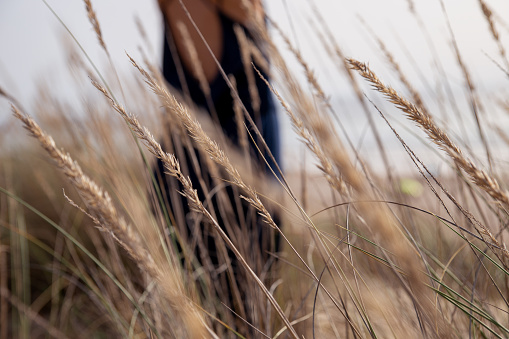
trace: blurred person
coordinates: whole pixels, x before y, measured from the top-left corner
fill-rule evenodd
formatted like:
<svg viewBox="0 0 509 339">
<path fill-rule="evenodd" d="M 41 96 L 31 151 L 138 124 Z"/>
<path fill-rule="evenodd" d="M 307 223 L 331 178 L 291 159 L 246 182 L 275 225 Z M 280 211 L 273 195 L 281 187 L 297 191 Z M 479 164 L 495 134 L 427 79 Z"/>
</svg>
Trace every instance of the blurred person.
<svg viewBox="0 0 509 339">
<path fill-rule="evenodd" d="M 170 85 L 184 93 L 197 105 L 207 110 L 211 115 L 215 115 L 224 132 L 233 143 L 238 145 L 237 127 L 235 121 L 234 104 L 230 89 L 220 73 L 216 63 L 205 44 L 192 24 L 178 0 L 163 0 L 161 7 L 168 26 L 165 38 L 163 64 L 163 74 Z M 243 4 L 243 0 L 184 0 L 183 2 L 214 55 L 220 63 L 225 73 L 234 76 L 239 97 L 253 118 L 257 122 L 265 140 L 278 162 L 280 153 L 277 116 L 270 90 L 259 76 L 255 75 L 255 83 L 260 102 L 258 107 L 254 107 L 249 92 L 249 81 L 242 61 L 240 45 L 234 30 L 236 24 L 250 37 L 249 28 L 255 21 L 264 16 L 261 0 L 252 0 L 247 2 L 252 4 L 251 11 L 255 16 L 249 16 L 249 11 Z M 197 54 L 199 63 L 210 88 L 210 96 L 214 107 L 209 107 L 206 95 L 201 88 L 192 59 L 187 51 L 185 38 L 180 34 L 178 26 L 180 22 L 185 26 Z M 267 74 L 262 71 L 262 75 L 267 78 Z"/>
<path fill-rule="evenodd" d="M 234 107 L 234 98 L 214 59 L 218 60 L 225 73 L 234 79 L 238 96 L 256 124 L 275 159 L 279 164 L 280 150 L 278 121 L 271 92 L 263 80 L 255 73 L 251 80 L 251 85 L 256 87 L 257 100 L 253 100 L 253 90 L 249 88 L 250 80 L 242 60 L 241 44 L 234 30 L 240 29 L 250 41 L 256 41 L 248 28 L 257 20 L 263 21 L 264 11 L 260 0 L 247 1 L 250 9 L 240 0 L 182 0 L 215 57 L 213 57 L 178 0 L 159 0 L 166 25 L 163 61 L 163 75 L 170 85 L 181 93 L 184 99 L 191 102 L 208 113 L 234 147 L 240 148 L 241 142 Z M 258 214 L 244 199 L 239 199 L 239 191 L 230 185 L 215 188 L 206 159 L 201 158 L 195 148 L 183 147 L 176 155 L 202 201 L 207 203 L 207 197 L 213 196 L 208 207 L 215 214 L 218 222 L 232 240 L 237 239 L 236 243 L 250 265 L 258 275 L 266 275 L 273 259 L 269 254 L 279 251 L 279 242 L 276 232 L 269 227 Z M 210 267 L 219 272 L 224 262 L 220 257 L 215 231 L 200 220 L 194 220 L 184 197 L 174 193 L 182 188 L 167 176 L 159 175 L 166 202 L 174 220 L 183 220 L 188 230 L 183 230 L 189 243 L 194 244 L 193 250 L 201 265 Z M 253 137 L 248 150 L 251 161 L 261 172 L 269 172 L 256 147 L 263 148 L 257 137 Z M 235 278 L 244 274 L 232 252 L 228 250 L 228 256 Z M 233 212 L 224 207 L 214 191 L 222 188 L 231 204 Z M 234 282 L 223 274 L 218 273 L 217 278 L 221 285 L 226 281 L 229 290 Z M 234 307 L 239 301 L 228 291 L 229 307 L 239 311 Z M 249 288 L 259 289 L 249 284 L 237 287 L 241 294 L 250 293 Z M 169 137 L 170 141 L 164 143 L 174 145 L 181 142 L 176 135 Z M 189 41 L 195 47 L 197 58 L 190 55 L 188 48 Z M 277 168 L 264 151 L 268 163 L 277 174 Z M 254 63 L 266 80 L 268 76 L 261 66 Z M 205 92 L 199 76 L 206 80 L 208 87 Z M 163 164 L 158 162 L 159 174 L 164 173 Z M 201 76 L 195 68 L 197 61 L 202 70 Z M 254 317 L 241 312 L 250 322 Z M 241 302 L 245 302 L 246 295 L 241 295 Z M 277 224 L 277 212 L 272 215 Z M 182 35 L 182 25 L 187 33 Z M 261 46 L 255 42 L 255 46 L 262 50 Z"/>
</svg>

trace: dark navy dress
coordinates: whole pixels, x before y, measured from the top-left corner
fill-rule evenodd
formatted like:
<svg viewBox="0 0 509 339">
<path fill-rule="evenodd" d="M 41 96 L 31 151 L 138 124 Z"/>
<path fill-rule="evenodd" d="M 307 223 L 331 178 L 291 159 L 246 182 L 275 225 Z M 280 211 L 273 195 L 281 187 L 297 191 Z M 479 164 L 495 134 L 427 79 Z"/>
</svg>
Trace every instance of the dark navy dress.
<svg viewBox="0 0 509 339">
<path fill-rule="evenodd" d="M 248 81 L 242 61 L 239 43 L 234 30 L 235 22 L 226 16 L 219 13 L 223 34 L 223 51 L 220 63 L 226 74 L 234 76 L 237 84 L 237 90 L 240 98 L 252 117 L 256 121 L 249 91 Z M 278 121 L 271 93 L 267 86 L 259 76 L 255 74 L 256 85 L 260 98 L 260 124 L 259 129 L 279 165 L 280 149 Z M 210 84 L 211 96 L 223 131 L 234 144 L 238 145 L 237 127 L 233 107 L 233 100 L 228 86 L 219 71 L 217 75 Z M 167 81 L 176 89 L 183 90 L 183 85 L 180 80 L 174 60 L 175 56 L 171 53 L 167 39 L 165 39 L 163 65 L 163 73 Z M 183 67 L 183 71 L 185 78 L 185 84 L 189 91 L 192 101 L 206 110 L 208 110 L 206 99 L 196 78 Z M 247 37 L 251 35 L 245 30 Z M 267 79 L 267 74 L 261 73 Z"/>
<path fill-rule="evenodd" d="M 241 57 L 240 46 L 234 31 L 235 22 L 219 13 L 223 32 L 223 52 L 220 62 L 222 67 L 227 75 L 232 74 L 235 78 L 239 97 L 254 120 L 259 122 L 258 127 L 277 162 L 279 163 L 280 150 L 278 121 L 271 92 L 263 81 L 255 74 L 256 84 L 260 98 L 259 117 L 255 117 L 248 86 L 248 80 Z M 219 225 L 228 233 L 226 225 L 230 225 L 230 229 L 237 227 L 242 224 L 248 224 L 250 235 L 245 234 L 245 241 L 251 242 L 252 253 L 259 253 L 263 257 L 262 265 L 272 260 L 268 253 L 277 251 L 279 242 L 275 233 L 249 204 L 237 196 L 243 193 L 230 186 L 224 188 L 231 202 L 235 207 L 234 199 L 241 202 L 240 213 L 237 202 L 237 212 L 226 216 L 221 211 L 220 203 L 212 196 L 212 206 L 207 206 L 208 210 L 215 209 Z M 188 238 L 192 238 L 199 227 L 207 253 L 198 253 L 204 249 L 198 246 L 194 249 L 197 259 L 203 264 L 200 258 L 209 258 L 214 266 L 221 263 L 216 250 L 214 231 L 202 223 L 198 225 L 195 221 L 189 219 L 192 214 L 184 197 L 174 193 L 182 187 L 167 176 L 161 175 L 165 171 L 161 162 L 158 164 L 160 184 L 166 201 L 170 206 L 170 213 L 185 215 Z M 229 88 L 219 72 L 217 76 L 210 84 L 212 101 L 222 130 L 233 145 L 239 146 L 239 139 L 233 106 L 233 100 Z M 181 163 L 186 162 L 187 172 L 184 174 L 190 178 L 202 201 L 206 201 L 207 194 L 211 192 L 204 192 L 199 184 L 201 179 L 211 183 L 210 174 L 205 167 L 205 161 L 198 158 L 200 168 L 196 172 L 196 167 L 191 164 L 191 152 L 199 153 L 195 150 L 185 149 L 179 156 L 177 152 L 177 157 Z M 180 80 L 175 60 L 179 56 L 172 54 L 168 41 L 169 37 L 165 37 L 164 47 L 163 70 L 164 76 L 171 86 L 177 90 L 184 91 L 184 86 Z M 211 114 L 207 106 L 207 100 L 201 89 L 199 83 L 191 73 L 182 67 L 188 92 L 193 102 Z M 262 170 L 267 170 L 266 165 L 260 161 L 253 142 L 251 148 L 252 157 Z M 232 252 L 228 253 L 235 273 L 237 262 Z M 273 213 L 274 220 L 278 220 L 277 213 Z M 250 37 L 249 33 L 245 28 L 246 36 Z M 276 168 L 269 163 L 277 174 Z M 179 203 L 176 199 L 183 199 Z M 263 74 L 266 79 L 268 74 Z"/>
</svg>

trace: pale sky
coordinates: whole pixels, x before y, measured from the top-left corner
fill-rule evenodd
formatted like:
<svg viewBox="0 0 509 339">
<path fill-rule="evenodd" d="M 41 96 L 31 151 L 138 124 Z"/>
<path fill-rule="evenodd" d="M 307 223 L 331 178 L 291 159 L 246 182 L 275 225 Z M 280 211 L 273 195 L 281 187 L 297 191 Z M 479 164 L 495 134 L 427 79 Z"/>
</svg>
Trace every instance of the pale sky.
<svg viewBox="0 0 509 339">
<path fill-rule="evenodd" d="M 407 61 L 395 36 L 402 41 L 422 67 L 430 67 L 430 54 L 420 31 L 408 9 L 408 0 L 363 0 L 351 1 L 331 0 L 270 0 L 266 5 L 269 15 L 284 28 L 319 72 L 323 57 L 314 51 L 323 51 L 308 22 L 311 15 L 309 1 L 314 1 L 341 45 L 348 55 L 363 61 L 378 62 L 381 54 L 376 49 L 371 38 L 359 20 L 359 15 L 381 37 L 403 64 Z M 23 98 L 32 91 L 32 83 L 40 77 L 47 77 L 63 64 L 62 39 L 67 34 L 61 25 L 41 0 L 1 0 L 0 5 L 0 84 Z M 143 23 L 153 46 L 160 55 L 161 23 L 157 10 L 156 1 L 124 0 L 102 0 L 92 2 L 98 15 L 106 43 L 116 63 L 127 65 L 124 50 L 136 56 L 137 47 L 142 43 L 133 18 L 137 15 Z M 497 72 L 483 52 L 497 59 L 497 49 L 488 33 L 487 25 L 481 13 L 477 0 L 444 0 L 461 50 L 473 73 Z M 81 0 L 48 0 L 48 2 L 91 56 L 94 61 L 100 63 L 104 62 Z M 424 21 L 433 39 L 441 51 L 445 65 L 455 65 L 448 45 L 449 38 L 438 0 L 414 0 L 416 9 Z M 487 0 L 488 4 L 505 19 L 505 26 L 497 25 L 502 37 L 507 43 L 509 14 L 509 2 L 504 0 Z M 294 32 L 289 28 L 292 20 Z"/>
<path fill-rule="evenodd" d="M 397 83 L 396 78 L 360 18 L 383 40 L 414 85 L 426 94 L 426 88 L 409 60 L 409 54 L 429 82 L 428 86 L 436 86 L 437 77 L 426 41 L 414 17 L 409 11 L 409 0 L 271 0 L 266 2 L 267 13 L 277 21 L 303 53 L 331 98 L 346 105 L 355 100 L 343 74 L 339 73 L 323 49 L 310 24 L 313 14 L 309 5 L 311 1 L 316 5 L 347 56 L 366 62 L 386 81 Z M 38 82 L 44 79 L 57 95 L 61 93 L 64 98 L 69 87 L 69 78 L 64 75 L 67 71 L 63 40 L 69 40 L 69 34 L 41 0 L 1 0 L 0 5 L 0 86 L 15 96 L 28 107 Z M 142 41 L 133 19 L 137 17 L 143 23 L 153 49 L 152 57 L 156 61 L 160 58 L 162 26 L 156 1 L 126 0 L 91 0 L 100 22 L 105 40 L 117 69 L 121 72 L 130 70 L 125 50 L 136 59 L 140 59 L 139 46 L 147 50 L 147 43 Z M 485 54 L 500 62 L 497 46 L 491 36 L 477 0 L 444 0 L 460 50 L 480 92 L 498 96 L 507 94 L 508 80 Z M 450 46 L 450 38 L 439 0 L 413 0 L 416 9 L 424 23 L 438 51 L 440 59 L 452 84 L 459 93 L 463 91 L 463 80 Z M 98 46 L 94 32 L 87 18 L 83 0 L 47 0 L 51 6 L 97 65 L 103 69 L 108 67 L 104 53 Z M 504 44 L 509 47 L 509 0 L 485 0 L 496 14 L 495 23 Z M 0 123 L 9 118 L 10 114 L 6 101 L 0 98 Z M 289 54 L 288 59 L 298 73 L 300 69 Z M 371 96 L 377 98 L 366 85 L 365 90 Z M 356 125 L 361 134 L 364 122 Z"/>
</svg>

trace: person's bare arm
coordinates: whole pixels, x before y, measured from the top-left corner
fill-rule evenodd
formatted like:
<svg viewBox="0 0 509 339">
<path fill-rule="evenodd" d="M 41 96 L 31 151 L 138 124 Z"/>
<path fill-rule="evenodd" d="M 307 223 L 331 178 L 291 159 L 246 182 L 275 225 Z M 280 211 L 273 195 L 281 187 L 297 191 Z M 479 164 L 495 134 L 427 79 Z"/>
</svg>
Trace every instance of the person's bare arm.
<svg viewBox="0 0 509 339">
<path fill-rule="evenodd" d="M 202 0 L 213 5 L 231 19 L 244 25 L 248 25 L 250 20 L 253 18 L 252 12 L 256 18 L 257 19 L 263 18 L 264 12 L 262 4 L 262 0 Z M 158 0 L 160 6 L 163 11 L 163 13 L 170 3 L 179 3 L 179 0 Z M 182 1 L 186 6 L 186 0 Z M 250 6 L 252 7 L 250 9 L 246 8 Z"/>
<path fill-rule="evenodd" d="M 179 30 L 178 23 L 181 22 L 187 30 L 190 40 L 196 50 L 199 63 L 200 63 L 206 78 L 209 82 L 213 80 L 218 71 L 217 65 L 200 36 L 188 18 L 185 11 L 178 0 L 160 0 L 161 9 L 171 31 L 180 57 L 185 68 L 194 73 L 196 65 L 194 65 L 186 45 L 190 41 L 186 41 Z M 211 4 L 208 0 L 183 0 L 183 3 L 189 12 L 199 31 L 203 36 L 215 57 L 220 60 L 223 47 L 222 34 L 222 28 L 216 7 Z"/>
<path fill-rule="evenodd" d="M 263 17 L 264 13 L 262 5 L 261 0 L 207 0 L 215 5 L 224 15 L 228 16 L 232 20 L 247 26 L 254 16 L 257 20 Z"/>
<path fill-rule="evenodd" d="M 219 11 L 233 20 L 242 24 L 248 26 L 252 20 L 258 20 L 264 16 L 261 0 L 181 0 L 188 11 L 217 59 L 221 59 L 221 54 L 223 47 L 223 38 L 222 29 L 218 12 Z M 159 4 L 163 14 L 173 35 L 175 43 L 183 64 L 190 71 L 194 69 L 193 61 L 188 53 L 185 42 L 177 27 L 177 22 L 182 22 L 187 29 L 189 37 L 197 52 L 198 58 L 207 80 L 212 81 L 217 74 L 218 70 L 216 63 L 196 30 L 188 19 L 186 14 L 179 0 L 159 0 Z"/>
</svg>

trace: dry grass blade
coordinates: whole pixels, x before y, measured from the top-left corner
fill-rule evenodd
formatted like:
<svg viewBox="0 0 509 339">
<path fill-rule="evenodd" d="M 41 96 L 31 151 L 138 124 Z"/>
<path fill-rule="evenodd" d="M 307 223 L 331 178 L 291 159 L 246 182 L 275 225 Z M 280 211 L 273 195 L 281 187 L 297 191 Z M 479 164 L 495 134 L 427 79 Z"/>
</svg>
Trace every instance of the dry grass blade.
<svg viewBox="0 0 509 339">
<path fill-rule="evenodd" d="M 380 49 L 384 54 L 387 60 L 391 66 L 397 74 L 402 84 L 406 87 L 415 103 L 422 111 L 426 113 L 426 109 L 423 101 L 421 96 L 411 83 L 407 78 L 405 74 L 391 52 L 386 46 L 385 44 L 377 35 L 365 21 L 361 19 L 361 21 L 367 29 L 369 33 L 373 36 L 377 43 Z"/>
<path fill-rule="evenodd" d="M 193 67 L 191 67 L 191 71 L 194 77 L 198 80 L 200 87 L 204 94 L 208 97 L 211 95 L 211 91 L 209 83 L 206 77 L 204 69 L 202 64 L 199 58 L 198 53 L 186 25 L 182 22 L 180 20 L 177 24 L 177 28 L 179 33 L 182 37 L 185 47 L 186 52 L 188 56 Z"/>
<path fill-rule="evenodd" d="M 492 35 L 496 42 L 499 49 L 499 52 L 507 68 L 504 72 L 509 72 L 509 61 L 507 57 L 505 48 L 500 39 L 499 34 L 495 27 L 495 24 L 493 20 L 493 13 L 484 0 L 478 0 L 481 7 L 483 14 L 487 21 Z"/>
<path fill-rule="evenodd" d="M 347 59 L 353 69 L 357 70 L 361 76 L 371 83 L 374 88 L 388 98 L 391 103 L 392 103 L 406 114 L 408 118 L 415 122 L 439 148 L 446 152 L 452 159 L 470 178 L 472 182 L 492 197 L 497 203 L 501 204 L 504 208 L 509 209 L 509 195 L 507 191 L 502 190 L 496 179 L 492 177 L 485 171 L 480 169 L 470 160 L 465 157 L 457 145 L 452 141 L 444 130 L 437 126 L 432 116 L 424 112 L 415 105 L 399 95 L 394 89 L 386 85 L 371 71 L 367 65 L 353 59 Z M 489 229 L 482 225 L 481 233 L 488 236 L 495 244 L 500 247 L 503 254 L 506 258 L 509 258 L 509 252 L 505 246 L 500 246 L 499 242 L 493 235 Z"/>
<path fill-rule="evenodd" d="M 378 241 L 388 244 L 388 252 L 384 253 L 389 262 L 403 268 L 407 276 L 403 277 L 392 267 L 405 291 L 414 303 L 417 316 L 424 322 L 425 331 L 430 331 L 441 337 L 450 337 L 450 332 L 440 314 L 436 313 L 436 308 L 428 302 L 431 298 L 430 292 L 424 284 L 426 278 L 423 273 L 424 267 L 416 263 L 422 260 L 415 256 L 415 250 L 397 227 L 396 223 L 385 206 L 368 206 L 362 203 L 358 205 L 359 211 L 368 226 L 373 233 Z M 324 119 L 312 119 L 316 111 L 313 107 L 306 104 L 306 95 L 293 80 L 293 79 L 279 55 L 276 61 L 281 68 L 290 89 L 297 103 L 296 108 L 299 112 L 303 124 L 313 135 L 329 160 L 333 165 L 335 173 L 341 173 L 342 177 L 352 188 L 352 193 L 358 201 L 372 200 L 371 191 L 362 175 L 353 165 L 344 149 L 338 145 L 338 141 L 334 136 L 328 125 L 324 125 Z M 351 82 L 355 83 L 352 70 L 347 67 L 351 75 Z M 322 245 L 327 249 L 327 244 Z M 361 102 L 365 101 L 361 97 Z M 370 112 L 365 112 L 369 116 Z"/>
<path fill-rule="evenodd" d="M 119 216 L 108 193 L 104 191 L 94 182 L 87 176 L 83 172 L 78 164 L 67 154 L 57 148 L 53 138 L 42 131 L 35 121 L 28 116 L 22 114 L 16 107 L 12 106 L 15 117 L 22 121 L 25 127 L 33 137 L 37 139 L 57 165 L 70 180 L 76 188 L 93 216 L 104 230 L 112 233 L 133 258 L 138 261 L 142 262 L 142 257 L 146 254 L 146 269 L 152 272 L 157 271 L 151 258 L 141 245 L 134 232 L 122 217 Z"/>
<path fill-rule="evenodd" d="M 102 33 L 99 22 L 97 18 L 96 14 L 93 8 L 90 0 L 84 0 L 85 5 L 88 17 L 93 27 L 100 45 L 105 50 L 107 54 L 108 52 L 106 46 L 104 42 Z"/>
<path fill-rule="evenodd" d="M 233 108 L 235 115 L 235 119 L 239 141 L 239 145 L 243 151 L 246 163 L 250 163 L 249 144 L 247 132 L 245 126 L 245 121 L 241 106 L 241 104 L 236 98 L 233 102 Z M 230 74 L 229 78 L 234 90 L 231 90 L 232 98 L 235 97 L 233 92 L 237 91 L 236 86 L 236 80 L 234 76 Z"/>
<path fill-rule="evenodd" d="M 440 0 L 441 9 L 446 19 L 447 25 L 448 30 L 451 36 L 451 41 L 456 57 L 457 62 L 463 74 L 469 94 L 470 105 L 472 109 L 472 113 L 475 119 L 479 134 L 479 136 L 484 146 L 486 153 L 486 157 L 490 166 L 492 166 L 491 153 L 486 138 L 482 123 L 481 123 L 479 114 L 482 110 L 481 108 L 481 104 L 478 98 L 477 91 L 474 85 L 473 86 L 472 78 L 469 72 L 461 54 L 454 34 L 446 8 L 443 0 Z"/>
<path fill-rule="evenodd" d="M 358 83 L 352 71 L 348 66 L 342 50 L 337 42 L 335 37 L 329 27 L 325 24 L 326 22 L 314 4 L 311 3 L 312 9 L 318 20 L 324 29 L 328 39 L 332 45 L 334 52 L 347 74 L 349 83 L 354 90 L 357 99 L 360 104 L 367 119 L 376 141 L 378 149 L 387 172 L 387 176 L 390 181 L 393 181 L 391 168 L 381 136 L 365 101 Z"/>
<path fill-rule="evenodd" d="M 144 70 L 130 57 L 133 64 L 142 74 L 145 78 L 147 83 L 156 94 L 161 97 L 166 106 L 181 120 L 191 136 L 198 144 L 209 156 L 213 161 L 222 166 L 231 177 L 236 185 L 240 188 L 248 192 L 248 196 L 247 200 L 256 208 L 268 224 L 273 228 L 278 229 L 270 214 L 264 206 L 254 188 L 245 184 L 238 171 L 230 161 L 225 153 L 216 142 L 211 139 L 204 131 L 198 121 L 191 117 L 186 108 L 180 103 L 162 86 L 149 74 Z M 119 106 L 114 103 L 114 106 Z"/>
<path fill-rule="evenodd" d="M 328 182 L 341 194 L 348 195 L 348 189 L 340 174 L 336 173 L 333 165 L 321 147 L 300 118 L 296 116 L 288 104 L 284 100 L 275 88 L 263 77 L 261 73 L 257 70 L 258 74 L 263 80 L 281 104 L 292 122 L 293 128 L 309 149 L 316 156 L 320 163 L 319 168 L 322 172 L 323 171 Z M 358 182 L 354 182 L 350 185 L 357 186 Z M 358 177 L 350 176 L 356 178 Z"/>
<path fill-rule="evenodd" d="M 72 159 L 69 154 L 57 148 L 53 138 L 44 132 L 32 118 L 21 113 L 16 107 L 12 106 L 14 116 L 20 120 L 32 136 L 37 139 L 56 164 L 77 190 L 94 220 L 101 229 L 111 234 L 116 241 L 120 244 L 139 266 L 141 271 L 147 273 L 156 281 L 170 305 L 179 310 L 181 316 L 191 337 L 202 337 L 205 332 L 203 319 L 189 299 L 185 296 L 183 285 L 178 276 L 165 274 L 164 270 L 155 263 L 151 255 L 143 244 L 139 236 L 117 211 L 109 194 L 82 172 L 80 165 Z"/>
<path fill-rule="evenodd" d="M 250 95 L 251 101 L 251 105 L 255 114 L 255 121 L 258 117 L 261 103 L 259 94 L 258 89 L 256 85 L 255 77 L 251 63 L 252 59 L 251 44 L 248 40 L 244 31 L 240 26 L 236 25 L 234 28 L 234 31 L 240 46 L 240 50 L 242 62 L 244 66 L 244 70 L 248 80 L 248 88 Z"/>
<path fill-rule="evenodd" d="M 180 181 L 184 188 L 183 194 L 188 200 L 191 209 L 202 214 L 211 222 L 215 229 L 228 246 L 234 253 L 244 268 L 260 287 L 294 338 L 298 338 L 297 334 L 275 299 L 246 261 L 215 219 L 203 205 L 198 196 L 197 192 L 193 187 L 191 181 L 181 171 L 179 162 L 173 154 L 165 153 L 148 129 L 140 124 L 137 118 L 131 114 L 127 113 L 123 107 L 116 103 L 103 87 L 94 82 L 94 86 L 108 98 L 114 108 L 126 121 L 132 130 L 146 145 L 150 151 L 162 161 L 168 174 Z M 217 144 L 206 135 L 199 123 L 190 116 L 185 107 L 181 104 L 154 80 L 149 74 L 140 67 L 131 59 L 133 64 L 145 77 L 147 82 L 154 92 L 161 96 L 169 108 L 181 119 L 191 135 L 205 150 L 213 161 L 223 166 L 236 184 L 247 192 L 249 196 L 244 198 L 257 209 L 267 223 L 272 227 L 279 229 L 254 190 L 243 182 L 240 175 Z"/>
</svg>

